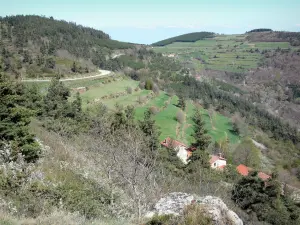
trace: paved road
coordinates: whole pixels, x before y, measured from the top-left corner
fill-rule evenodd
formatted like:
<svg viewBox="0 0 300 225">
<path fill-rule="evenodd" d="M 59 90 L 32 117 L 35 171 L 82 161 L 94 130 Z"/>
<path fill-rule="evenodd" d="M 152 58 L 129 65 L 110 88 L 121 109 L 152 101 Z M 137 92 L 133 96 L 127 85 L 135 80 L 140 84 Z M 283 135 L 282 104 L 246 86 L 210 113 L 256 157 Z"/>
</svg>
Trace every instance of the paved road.
<svg viewBox="0 0 300 225">
<path fill-rule="evenodd" d="M 87 79 L 100 77 L 105 76 L 109 76 L 114 74 L 110 71 L 106 70 L 99 70 L 99 74 L 94 75 L 90 76 L 81 77 L 73 78 L 69 78 L 61 79 L 59 80 L 63 82 L 66 81 L 71 81 Z M 49 82 L 52 80 L 50 79 L 25 79 L 27 80 L 22 80 L 22 82 Z"/>
</svg>

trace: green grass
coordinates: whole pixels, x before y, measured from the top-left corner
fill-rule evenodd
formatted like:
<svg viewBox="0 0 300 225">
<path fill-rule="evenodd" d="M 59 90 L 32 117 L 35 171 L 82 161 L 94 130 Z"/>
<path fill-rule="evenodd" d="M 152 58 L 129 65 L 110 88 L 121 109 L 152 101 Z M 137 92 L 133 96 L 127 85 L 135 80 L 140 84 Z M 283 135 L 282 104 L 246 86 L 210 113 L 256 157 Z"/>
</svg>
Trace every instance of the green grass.
<svg viewBox="0 0 300 225">
<path fill-rule="evenodd" d="M 249 50 L 259 49 L 259 51 L 267 49 L 277 49 L 278 47 L 283 49 L 292 48 L 288 42 L 256 42 L 250 43 L 245 39 L 246 35 L 219 35 L 219 36 L 195 42 L 176 42 L 166 46 L 160 47 L 155 47 L 154 51 L 167 54 L 171 53 L 175 53 L 179 60 L 191 62 L 193 66 L 198 72 L 204 69 L 208 69 L 232 72 L 244 72 L 250 69 L 257 68 L 258 64 L 261 60 L 263 56 L 258 52 L 249 53 Z M 200 58 L 206 62 L 204 63 L 196 58 Z M 217 55 L 217 58 L 213 57 Z"/>
<path fill-rule="evenodd" d="M 179 124 L 176 119 L 176 115 L 179 109 L 176 105 L 177 105 L 178 97 L 174 95 L 171 100 L 169 105 L 165 108 L 161 108 L 163 104 L 166 100 L 168 96 L 163 93 L 147 103 L 146 105 L 136 108 L 136 113 L 135 115 L 136 119 L 141 120 L 143 119 L 144 112 L 151 106 L 158 106 L 162 110 L 154 116 L 156 122 L 161 131 L 160 140 L 164 140 L 167 136 L 180 141 L 187 144 L 191 144 L 195 139 L 191 136 L 194 132 L 193 127 L 194 124 L 192 120 L 194 113 L 195 107 L 190 100 L 189 102 L 188 100 L 185 112 L 186 114 L 186 120 L 184 124 Z M 209 116 L 206 109 L 201 109 L 206 128 L 213 141 L 217 141 L 222 140 L 228 137 L 230 143 L 237 143 L 239 139 L 236 135 L 231 132 L 232 127 L 230 121 L 230 119 L 216 112 L 213 118 L 214 127 L 213 127 Z"/>
<path fill-rule="evenodd" d="M 228 137 L 230 143 L 237 143 L 239 139 L 238 136 L 231 132 L 232 127 L 230 123 L 230 119 L 216 112 L 214 114 L 212 121 L 211 120 L 208 114 L 207 110 L 206 110 L 202 108 L 201 111 L 206 128 L 208 130 L 208 134 L 211 136 L 212 140 L 217 141 L 222 140 Z M 193 125 L 194 123 L 192 120 L 194 114 L 195 106 L 189 101 L 187 105 L 186 113 L 187 115 L 187 122 L 185 123 Z M 193 126 L 189 126 L 185 131 L 185 139 L 187 143 L 190 143 L 194 141 L 192 135 L 194 131 Z M 213 121 L 213 126 L 212 124 Z"/>
<path fill-rule="evenodd" d="M 113 107 L 117 104 L 125 106 L 138 104 L 138 100 L 139 96 L 145 96 L 149 94 L 151 92 L 147 90 L 141 90 L 143 91 L 134 92 L 133 90 L 133 93 L 128 95 L 122 96 L 118 98 L 114 99 L 102 100 L 101 102 L 105 105 L 110 109 L 115 108 Z"/>
<path fill-rule="evenodd" d="M 113 81 L 110 83 L 104 84 L 98 85 L 100 86 L 90 88 L 90 89 L 82 94 L 80 94 L 84 104 L 85 104 L 89 101 L 93 101 L 96 99 L 100 99 L 101 97 L 115 93 L 122 92 L 126 91 L 126 88 L 129 87 L 135 88 L 138 86 L 138 82 L 130 79 L 124 79 L 122 80 L 117 81 Z"/>
</svg>

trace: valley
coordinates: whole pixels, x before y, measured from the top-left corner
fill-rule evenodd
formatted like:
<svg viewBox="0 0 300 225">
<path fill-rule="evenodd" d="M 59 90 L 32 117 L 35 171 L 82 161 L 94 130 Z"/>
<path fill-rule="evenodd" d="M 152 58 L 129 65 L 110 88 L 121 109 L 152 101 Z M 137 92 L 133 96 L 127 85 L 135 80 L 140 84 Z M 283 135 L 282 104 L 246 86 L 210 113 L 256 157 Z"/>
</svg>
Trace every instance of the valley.
<svg viewBox="0 0 300 225">
<path fill-rule="evenodd" d="M 0 165 L 0 224 L 45 224 L 92 224 L 159 224 L 163 225 L 184 224 L 214 224 L 214 220 L 227 225 L 227 218 L 235 225 L 296 224 L 300 221 L 299 193 L 300 185 L 300 94 L 299 71 L 300 50 L 298 33 L 273 31 L 269 29 L 255 29 L 242 34 L 227 35 L 208 32 L 195 32 L 169 38 L 150 45 L 116 41 L 102 31 L 49 17 L 19 15 L 0 18 Z M 149 215 L 157 201 L 165 196 L 176 199 L 182 206 L 178 215 Z M 207 211 L 211 206 L 203 205 L 204 200 L 225 215 L 216 219 Z M 227 211 L 235 216 L 230 217 Z"/>
</svg>

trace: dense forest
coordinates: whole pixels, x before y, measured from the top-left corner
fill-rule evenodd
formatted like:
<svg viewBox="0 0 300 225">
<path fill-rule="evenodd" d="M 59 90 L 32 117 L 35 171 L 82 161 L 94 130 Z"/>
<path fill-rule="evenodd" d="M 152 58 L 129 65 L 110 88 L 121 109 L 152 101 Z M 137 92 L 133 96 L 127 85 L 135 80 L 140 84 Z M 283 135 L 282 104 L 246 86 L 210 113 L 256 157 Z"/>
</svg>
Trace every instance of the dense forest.
<svg viewBox="0 0 300 225">
<path fill-rule="evenodd" d="M 196 32 L 194 33 L 190 33 L 182 35 L 181 35 L 167 39 L 157 42 L 152 44 L 152 46 L 164 46 L 170 44 L 174 42 L 193 42 L 207 38 L 211 38 L 215 36 L 215 34 L 211 32 Z"/>
</svg>

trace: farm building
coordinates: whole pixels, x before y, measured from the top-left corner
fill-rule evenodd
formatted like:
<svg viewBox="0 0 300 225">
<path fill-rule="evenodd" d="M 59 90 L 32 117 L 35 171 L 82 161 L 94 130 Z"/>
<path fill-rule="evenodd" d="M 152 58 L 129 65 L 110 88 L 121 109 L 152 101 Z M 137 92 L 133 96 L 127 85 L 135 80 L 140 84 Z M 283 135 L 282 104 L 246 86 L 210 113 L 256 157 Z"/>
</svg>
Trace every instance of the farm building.
<svg viewBox="0 0 300 225">
<path fill-rule="evenodd" d="M 191 158 L 192 153 L 195 149 L 196 148 L 190 147 L 189 147 L 183 143 L 180 142 L 176 140 L 173 140 L 169 137 L 168 137 L 163 141 L 161 143 L 162 146 L 170 149 L 174 149 L 177 153 L 177 157 L 185 164 L 187 164 L 189 161 L 190 156 Z M 226 165 L 226 159 L 222 157 L 220 156 L 222 155 L 212 155 L 210 159 L 211 168 L 217 169 L 221 169 L 222 170 Z"/>
<path fill-rule="evenodd" d="M 217 155 L 212 155 L 209 162 L 210 162 L 211 168 L 215 169 L 219 169 L 223 170 L 227 163 L 226 159 L 221 156 L 221 154 Z"/>
<path fill-rule="evenodd" d="M 185 145 L 185 144 L 175 140 L 173 140 L 169 137 L 168 137 L 163 141 L 162 140 L 161 145 L 165 147 L 170 149 L 174 149 L 177 153 L 177 157 L 180 158 L 183 163 L 186 164 L 188 163 L 188 159 L 191 155 L 192 154 L 192 150 Z"/>
<path fill-rule="evenodd" d="M 253 171 L 253 169 L 246 166 L 242 164 L 241 164 L 236 168 L 237 170 L 237 172 L 243 176 L 248 176 L 249 172 Z M 262 179 L 264 181 L 268 180 L 268 179 L 272 177 L 262 172 L 258 172 L 258 177 Z"/>
</svg>

